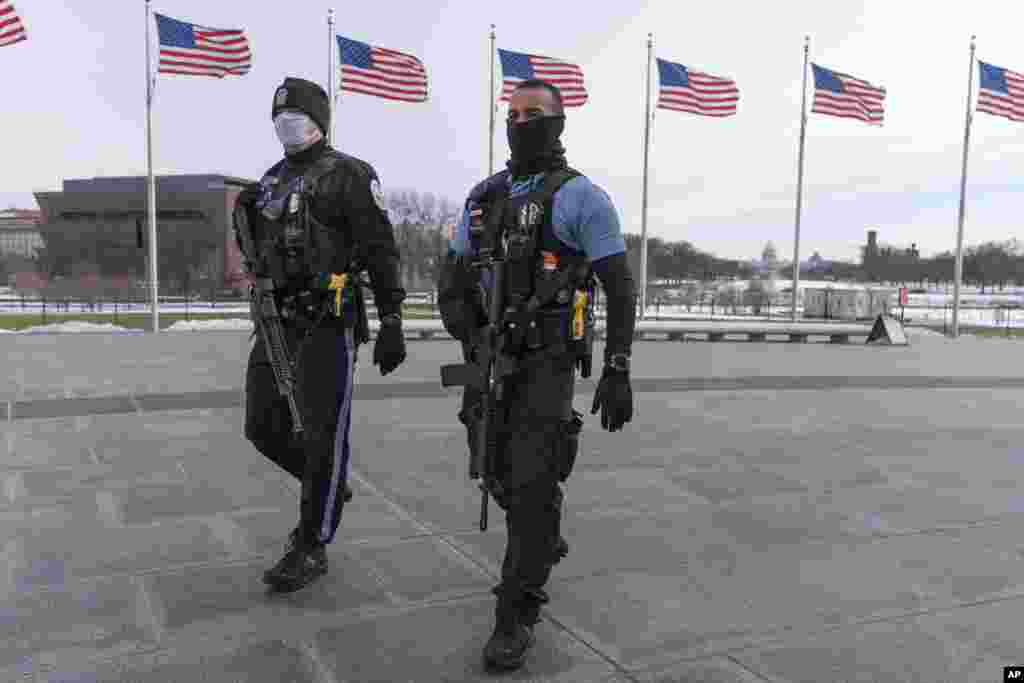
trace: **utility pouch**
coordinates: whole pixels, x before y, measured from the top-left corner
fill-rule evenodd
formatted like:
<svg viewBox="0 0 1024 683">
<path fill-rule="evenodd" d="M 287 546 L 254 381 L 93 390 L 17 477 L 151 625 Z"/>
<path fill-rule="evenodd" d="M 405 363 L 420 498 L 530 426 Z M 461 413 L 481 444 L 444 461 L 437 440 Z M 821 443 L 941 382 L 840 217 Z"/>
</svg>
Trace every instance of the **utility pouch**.
<svg viewBox="0 0 1024 683">
<path fill-rule="evenodd" d="M 579 448 L 580 435 L 584 423 L 582 414 L 574 409 L 572 418 L 563 421 L 560 430 L 560 442 L 557 474 L 561 482 L 566 481 L 572 472 Z"/>
<path fill-rule="evenodd" d="M 534 351 L 543 347 L 545 342 L 543 328 L 539 325 L 539 321 L 535 317 L 527 323 L 527 328 L 525 338 L 525 342 L 526 350 L 530 351 Z"/>
<path fill-rule="evenodd" d="M 547 347 L 551 347 L 561 345 L 565 345 L 567 334 L 565 313 L 560 311 L 553 312 L 543 312 L 537 316 L 537 322 L 542 331 L 543 345 Z"/>
</svg>

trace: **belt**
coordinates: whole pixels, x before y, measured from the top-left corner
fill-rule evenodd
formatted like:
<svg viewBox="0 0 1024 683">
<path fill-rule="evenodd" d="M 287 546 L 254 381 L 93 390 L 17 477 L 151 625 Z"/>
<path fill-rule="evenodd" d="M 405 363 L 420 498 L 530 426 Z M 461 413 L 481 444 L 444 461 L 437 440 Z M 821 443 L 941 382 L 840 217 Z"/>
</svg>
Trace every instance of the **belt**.
<svg viewBox="0 0 1024 683">
<path fill-rule="evenodd" d="M 292 318 L 303 317 L 318 319 L 322 317 L 349 318 L 354 314 L 355 305 L 353 280 L 348 273 L 326 273 L 313 277 L 309 282 L 299 286 L 283 286 L 275 294 L 283 316 Z"/>
</svg>

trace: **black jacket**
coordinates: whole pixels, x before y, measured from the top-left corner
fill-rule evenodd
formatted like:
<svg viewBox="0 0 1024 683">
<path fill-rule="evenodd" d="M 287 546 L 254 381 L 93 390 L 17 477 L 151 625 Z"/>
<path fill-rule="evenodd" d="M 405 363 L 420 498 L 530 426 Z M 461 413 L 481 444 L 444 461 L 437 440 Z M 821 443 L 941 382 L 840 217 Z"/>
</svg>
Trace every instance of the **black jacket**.
<svg viewBox="0 0 1024 683">
<path fill-rule="evenodd" d="M 333 149 L 322 141 L 301 153 L 287 157 L 270 168 L 264 175 L 277 175 L 281 184 L 286 183 L 306 172 L 322 155 L 333 155 L 337 160 L 334 169 L 320 177 L 315 188 L 311 209 L 314 218 L 324 225 L 346 232 L 346 242 L 354 245 L 356 257 L 366 268 L 369 274 L 378 317 L 400 313 L 400 306 L 406 295 L 400 276 L 400 255 L 395 239 L 393 227 L 384 206 L 378 204 L 372 185 L 376 185 L 377 197 L 380 192 L 379 180 L 375 170 L 369 163 Z"/>
</svg>

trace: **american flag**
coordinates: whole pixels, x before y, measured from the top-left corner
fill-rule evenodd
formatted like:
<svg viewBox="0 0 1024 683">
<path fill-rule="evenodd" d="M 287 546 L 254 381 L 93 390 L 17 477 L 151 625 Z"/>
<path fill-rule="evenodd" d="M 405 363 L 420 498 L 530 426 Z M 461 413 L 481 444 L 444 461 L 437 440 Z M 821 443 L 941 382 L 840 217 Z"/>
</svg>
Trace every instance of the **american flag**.
<svg viewBox="0 0 1024 683">
<path fill-rule="evenodd" d="M 251 66 L 251 55 L 248 43 L 243 30 L 209 28 L 176 20 L 156 13 L 160 49 L 158 73 L 207 76 L 221 78 L 227 75 L 242 75 L 248 72 Z"/>
<path fill-rule="evenodd" d="M 736 114 L 739 97 L 739 90 L 733 80 L 709 75 L 705 73 L 690 70 L 680 64 L 657 59 L 660 88 L 657 108 L 681 111 L 707 116 L 723 117 Z"/>
<path fill-rule="evenodd" d="M 417 57 L 393 50 L 373 46 L 337 35 L 341 67 L 341 80 L 340 89 L 399 101 L 422 102 L 428 99 L 428 83 L 426 69 Z"/>
<path fill-rule="evenodd" d="M 988 113 L 1017 121 L 1024 121 L 1024 76 L 1005 69 L 979 61 L 980 76 L 977 111 Z"/>
<path fill-rule="evenodd" d="M 503 90 L 499 101 L 508 101 L 517 84 L 527 79 L 539 79 L 558 87 L 561 93 L 564 106 L 581 106 L 587 101 L 588 96 L 584 83 L 584 75 L 582 69 L 577 65 L 551 58 L 498 49 L 503 76 Z"/>
<path fill-rule="evenodd" d="M 23 25 L 12 3 L 7 0 L 0 0 L 0 46 L 10 45 L 18 42 L 26 40 L 27 36 Z"/>
<path fill-rule="evenodd" d="M 884 88 L 874 86 L 865 81 L 812 64 L 815 84 L 815 94 L 812 108 L 812 112 L 844 118 L 852 118 L 876 125 L 882 125 L 884 112 L 883 103 L 886 94 Z"/>
</svg>

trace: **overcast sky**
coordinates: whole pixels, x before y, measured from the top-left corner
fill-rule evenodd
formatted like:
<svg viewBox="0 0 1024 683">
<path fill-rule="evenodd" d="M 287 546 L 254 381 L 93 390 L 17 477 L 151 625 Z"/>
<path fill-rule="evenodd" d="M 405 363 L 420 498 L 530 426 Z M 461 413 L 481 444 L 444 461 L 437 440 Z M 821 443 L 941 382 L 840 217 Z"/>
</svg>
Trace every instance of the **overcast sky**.
<svg viewBox="0 0 1024 683">
<path fill-rule="evenodd" d="M 1024 73 L 1024 44 L 1018 39 L 1024 8 L 1005 0 L 937 4 L 920 0 L 721 2 L 701 4 L 698 12 L 674 0 L 647 3 L 531 0 L 514 2 L 377 0 L 369 3 L 337 3 L 337 34 L 414 54 L 426 64 L 431 99 L 419 105 L 342 92 L 335 146 L 373 164 L 387 188 L 417 188 L 462 202 L 467 191 L 487 173 L 489 23 L 497 24 L 497 47 L 561 58 L 583 66 L 590 101 L 569 111 L 564 141 L 570 163 L 609 191 L 627 231 L 640 233 L 646 33 L 654 31 L 655 56 L 736 80 L 741 92 L 738 115 L 720 120 L 658 109 L 652 126 L 648 234 L 686 241 L 724 257 L 757 257 L 767 239 L 774 241 L 782 258 L 792 256 L 803 36 L 811 35 L 811 61 L 887 88 L 884 128 L 812 114 L 807 129 L 801 258 L 818 250 L 825 258 L 856 259 L 867 229 L 876 227 L 882 241 L 917 245 L 926 255 L 955 247 L 970 34 L 977 33 L 979 59 Z M 63 178 L 145 174 L 145 2 L 60 2 L 56 0 L 13 0 L 28 32 L 28 41 L 0 49 L 4 142 L 0 177 L 0 206 L 36 207 L 32 191 L 60 189 Z M 152 10 L 192 23 L 247 31 L 254 64 L 248 76 L 220 79 L 158 75 L 153 107 L 155 173 L 217 173 L 256 178 L 282 155 L 269 116 L 274 89 L 289 74 L 327 84 L 327 13 L 332 2 L 254 3 L 237 0 L 159 0 Z M 966 236 L 968 243 L 1020 237 L 1024 159 L 1024 125 L 978 113 L 972 131 Z M 500 105 L 495 140 L 497 168 L 508 158 Z"/>
</svg>

